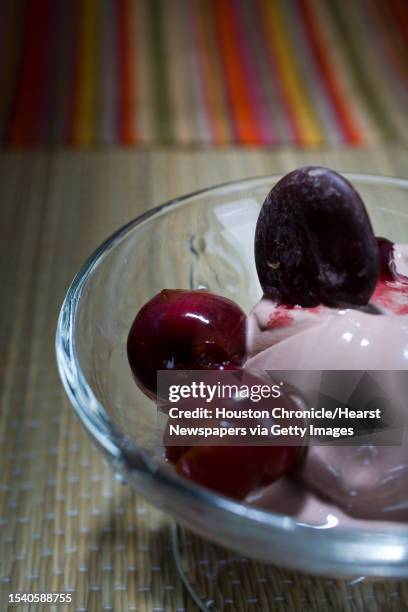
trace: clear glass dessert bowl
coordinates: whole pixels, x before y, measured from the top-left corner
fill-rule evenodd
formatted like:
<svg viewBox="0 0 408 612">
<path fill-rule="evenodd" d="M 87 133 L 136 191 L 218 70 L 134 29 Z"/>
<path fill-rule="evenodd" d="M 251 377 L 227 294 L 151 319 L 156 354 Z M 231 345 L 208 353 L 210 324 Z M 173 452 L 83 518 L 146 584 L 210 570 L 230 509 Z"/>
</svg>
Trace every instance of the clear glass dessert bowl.
<svg viewBox="0 0 408 612">
<path fill-rule="evenodd" d="M 253 255 L 254 229 L 261 205 L 267 193 L 281 176 L 271 176 L 230 183 L 194 193 L 167 203 L 145 213 L 115 233 L 94 252 L 73 280 L 63 303 L 57 329 L 56 348 L 59 371 L 67 393 L 77 414 L 93 439 L 111 462 L 114 471 L 150 501 L 173 515 L 175 519 L 201 536 L 251 557 L 285 567 L 322 575 L 347 576 L 408 577 L 408 527 L 382 528 L 340 528 L 324 529 L 297 523 L 291 518 L 238 503 L 180 478 L 163 459 L 162 437 L 164 424 L 153 403 L 136 387 L 127 361 L 126 342 L 131 323 L 141 306 L 163 288 L 204 288 L 232 299 L 248 312 L 261 296 Z M 408 243 L 408 180 L 357 174 L 346 174 L 365 202 L 376 234 L 386 236 L 395 242 Z"/>
</svg>

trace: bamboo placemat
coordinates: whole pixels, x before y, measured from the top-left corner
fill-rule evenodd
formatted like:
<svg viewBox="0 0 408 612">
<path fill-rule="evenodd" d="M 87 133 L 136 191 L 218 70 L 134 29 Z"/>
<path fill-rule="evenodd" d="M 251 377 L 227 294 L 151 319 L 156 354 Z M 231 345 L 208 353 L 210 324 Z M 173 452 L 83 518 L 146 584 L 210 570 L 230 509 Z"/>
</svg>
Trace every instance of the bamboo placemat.
<svg viewBox="0 0 408 612">
<path fill-rule="evenodd" d="M 400 148 L 386 150 L 300 153 L 290 149 L 278 153 L 225 151 L 217 152 L 124 151 L 9 153 L 0 156 L 0 276 L 2 284 L 0 330 L 1 417 L 0 422 L 0 588 L 3 598 L 0 610 L 46 609 L 27 605 L 8 607 L 8 592 L 72 592 L 73 603 L 63 609 L 81 611 L 126 610 L 178 612 L 196 610 L 177 573 L 171 551 L 170 520 L 116 481 L 74 416 L 57 377 L 54 355 L 54 335 L 58 312 L 67 285 L 83 260 L 111 231 L 150 206 L 193 189 L 231 179 L 286 170 L 305 163 L 321 163 L 340 169 L 408 176 L 408 153 Z M 307 591 L 311 588 L 335 610 L 408 610 L 406 587 L 401 583 L 366 589 L 364 584 L 356 586 L 351 600 L 344 586 L 336 590 L 325 580 L 313 578 L 312 584 L 294 572 L 277 572 L 269 583 L 270 605 L 265 600 L 248 603 L 248 610 L 313 610 Z M 293 581 L 290 590 L 277 588 L 280 579 Z M 249 591 L 243 580 L 241 602 Z M 245 609 L 227 603 L 225 610 Z"/>
</svg>

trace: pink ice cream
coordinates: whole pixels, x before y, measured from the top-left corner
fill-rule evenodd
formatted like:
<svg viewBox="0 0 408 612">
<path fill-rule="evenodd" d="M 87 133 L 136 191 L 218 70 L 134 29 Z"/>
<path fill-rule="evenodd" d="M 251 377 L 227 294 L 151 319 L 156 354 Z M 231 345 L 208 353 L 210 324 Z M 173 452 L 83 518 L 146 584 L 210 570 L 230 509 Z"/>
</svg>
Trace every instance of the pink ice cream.
<svg viewBox="0 0 408 612">
<path fill-rule="evenodd" d="M 263 370 L 408 370 L 408 286 L 403 280 L 391 283 L 380 281 L 369 305 L 360 309 L 334 309 L 322 306 L 308 308 L 279 306 L 270 300 L 262 299 L 249 316 L 248 351 L 249 357 L 245 367 Z M 296 485 L 286 479 L 251 497 L 251 503 L 297 517 L 301 521 L 331 526 L 351 521 L 348 517 L 370 519 L 408 521 L 408 438 L 399 446 L 379 446 L 369 445 L 353 447 L 319 446 L 309 447 L 306 459 L 298 475 Z M 398 272 L 408 275 L 408 246 L 395 246 L 395 259 Z"/>
<path fill-rule="evenodd" d="M 311 308 L 277 306 L 274 302 L 263 298 L 255 307 L 249 316 L 248 331 L 248 356 L 247 367 L 254 369 L 335 370 L 356 369 L 403 370 L 408 369 L 408 289 L 406 284 L 380 282 L 368 306 L 360 309 L 335 309 L 322 306 Z M 408 247 L 396 246 L 396 261 L 398 271 L 403 274 L 408 273 Z"/>
</svg>

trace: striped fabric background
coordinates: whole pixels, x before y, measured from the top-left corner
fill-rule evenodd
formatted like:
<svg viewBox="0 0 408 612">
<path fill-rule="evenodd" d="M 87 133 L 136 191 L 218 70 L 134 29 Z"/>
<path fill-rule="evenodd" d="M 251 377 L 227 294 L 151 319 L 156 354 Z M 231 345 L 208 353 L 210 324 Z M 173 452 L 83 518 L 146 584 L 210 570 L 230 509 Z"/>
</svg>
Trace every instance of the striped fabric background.
<svg viewBox="0 0 408 612">
<path fill-rule="evenodd" d="M 365 145 L 386 140 L 408 141 L 408 0 L 0 0 L 0 142 L 5 146 L 131 144 L 209 144 L 276 145 L 284 143 L 307 146 L 338 142 L 353 145 Z"/>
</svg>

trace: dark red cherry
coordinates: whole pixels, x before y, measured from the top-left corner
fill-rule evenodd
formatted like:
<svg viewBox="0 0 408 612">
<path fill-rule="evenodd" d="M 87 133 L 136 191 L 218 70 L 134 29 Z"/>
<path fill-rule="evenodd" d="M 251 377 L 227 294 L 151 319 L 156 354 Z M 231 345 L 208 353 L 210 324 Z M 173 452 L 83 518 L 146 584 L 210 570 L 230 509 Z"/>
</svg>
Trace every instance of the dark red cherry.
<svg viewBox="0 0 408 612">
<path fill-rule="evenodd" d="M 193 446 L 179 458 L 176 464 L 177 473 L 197 483 L 221 494 L 240 500 L 258 485 L 266 485 L 272 483 L 295 467 L 304 453 L 300 447 L 292 446 Z"/>
<path fill-rule="evenodd" d="M 165 446 L 165 459 L 172 464 L 176 464 L 181 457 L 192 447 L 190 446 L 170 446 Z"/>
<path fill-rule="evenodd" d="M 394 281 L 398 276 L 394 256 L 394 243 L 386 238 L 381 237 L 377 237 L 377 241 L 379 250 L 380 266 L 380 279 L 384 281 Z"/>
<path fill-rule="evenodd" d="M 170 440 L 169 429 L 170 418 L 163 439 L 166 449 L 166 458 L 176 465 L 177 472 L 184 477 L 221 494 L 237 499 L 243 499 L 253 488 L 270 484 L 297 466 L 304 454 L 307 441 L 291 435 L 291 445 L 285 445 L 289 438 L 282 438 L 282 444 L 278 444 L 278 437 L 269 434 L 270 445 L 262 444 L 256 445 L 252 443 L 254 439 L 249 432 L 243 439 L 247 445 L 228 445 L 227 438 L 224 445 L 211 445 L 211 439 L 209 445 L 179 446 L 167 446 Z M 270 430 L 275 421 L 271 418 L 263 419 L 247 418 L 243 421 L 238 418 L 222 418 L 222 423 L 214 418 L 193 422 L 177 420 L 180 425 L 185 426 L 236 427 L 245 426 L 248 432 L 259 425 Z M 235 376 L 232 372 L 230 377 L 223 376 L 222 383 L 229 385 L 239 384 L 254 389 L 266 381 L 245 370 Z M 258 404 L 239 395 L 222 399 L 222 406 L 231 413 L 260 408 Z M 276 405 L 292 411 L 296 408 L 291 398 L 282 392 L 279 398 L 264 398 L 261 407 L 270 414 Z M 191 410 L 197 406 L 197 400 L 189 400 L 178 401 L 178 409 Z M 305 425 L 299 420 L 293 419 L 286 422 L 280 422 L 280 426 L 297 425 Z M 220 403 L 215 399 L 205 406 L 213 410 Z"/>
<path fill-rule="evenodd" d="M 375 288 L 379 273 L 378 247 L 366 209 L 359 195 L 345 178 L 330 169 L 319 167 L 306 167 L 295 170 L 284 177 L 271 189 L 263 205 L 257 222 L 255 240 L 255 258 L 259 279 L 265 295 L 283 304 L 312 307 L 322 303 L 330 306 L 367 304 Z"/>
<path fill-rule="evenodd" d="M 258 484 L 261 467 L 257 447 L 245 446 L 201 446 L 199 447 L 191 447 L 179 460 L 176 465 L 177 472 L 182 476 L 214 491 L 238 500 L 242 499 Z"/>
<path fill-rule="evenodd" d="M 243 364 L 246 347 L 246 315 L 235 303 L 226 298 L 203 291 L 163 290 L 143 306 L 137 315 L 130 330 L 127 343 L 128 360 L 137 384 L 149 395 L 155 395 L 157 386 L 157 370 L 186 369 L 192 370 L 232 368 Z"/>
</svg>

